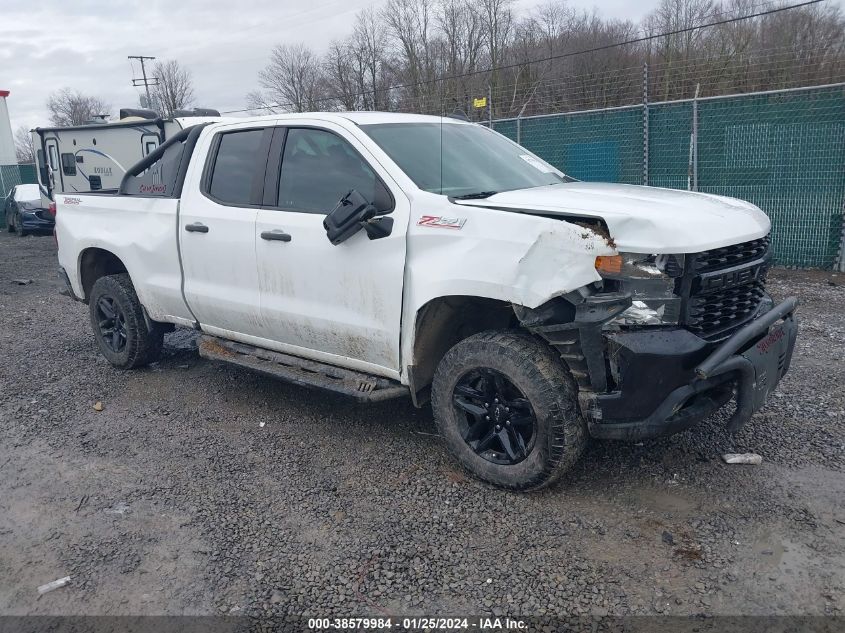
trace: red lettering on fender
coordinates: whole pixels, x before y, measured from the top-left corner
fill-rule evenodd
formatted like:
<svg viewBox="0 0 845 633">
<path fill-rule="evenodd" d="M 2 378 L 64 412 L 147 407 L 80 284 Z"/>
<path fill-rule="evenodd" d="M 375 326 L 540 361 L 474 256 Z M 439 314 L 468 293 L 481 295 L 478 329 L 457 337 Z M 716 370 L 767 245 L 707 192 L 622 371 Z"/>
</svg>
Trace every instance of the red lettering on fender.
<svg viewBox="0 0 845 633">
<path fill-rule="evenodd" d="M 418 226 L 425 226 L 439 228 L 462 229 L 466 221 L 466 218 L 422 215 L 417 223 Z"/>
</svg>

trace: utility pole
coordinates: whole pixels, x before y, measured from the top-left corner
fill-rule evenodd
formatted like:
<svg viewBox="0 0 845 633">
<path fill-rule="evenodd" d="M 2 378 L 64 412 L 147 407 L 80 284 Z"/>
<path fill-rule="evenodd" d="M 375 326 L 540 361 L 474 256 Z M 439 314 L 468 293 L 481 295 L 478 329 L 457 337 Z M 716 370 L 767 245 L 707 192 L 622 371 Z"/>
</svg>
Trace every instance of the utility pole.
<svg viewBox="0 0 845 633">
<path fill-rule="evenodd" d="M 136 87 L 142 85 L 145 87 L 147 102 L 146 107 L 151 107 L 152 103 L 149 87 L 158 85 L 158 78 L 152 77 L 148 79 L 145 70 L 145 60 L 153 60 L 157 58 L 149 56 L 142 56 L 128 56 L 128 59 L 136 59 L 140 61 L 142 73 L 142 79 L 132 78 L 132 84 Z"/>
</svg>

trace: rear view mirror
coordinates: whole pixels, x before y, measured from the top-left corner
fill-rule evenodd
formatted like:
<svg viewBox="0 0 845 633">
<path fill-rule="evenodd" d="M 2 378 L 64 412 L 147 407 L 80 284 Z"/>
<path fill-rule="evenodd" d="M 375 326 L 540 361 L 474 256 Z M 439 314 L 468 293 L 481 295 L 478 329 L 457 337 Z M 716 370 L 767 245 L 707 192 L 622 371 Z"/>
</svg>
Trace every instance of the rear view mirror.
<svg viewBox="0 0 845 633">
<path fill-rule="evenodd" d="M 342 198 L 336 206 L 326 217 L 323 222 L 328 238 L 333 245 L 337 245 L 345 241 L 363 229 L 367 232 L 369 239 L 380 239 L 391 234 L 393 222 L 392 218 L 376 217 L 379 213 L 376 207 L 359 193 L 353 189 Z"/>
</svg>

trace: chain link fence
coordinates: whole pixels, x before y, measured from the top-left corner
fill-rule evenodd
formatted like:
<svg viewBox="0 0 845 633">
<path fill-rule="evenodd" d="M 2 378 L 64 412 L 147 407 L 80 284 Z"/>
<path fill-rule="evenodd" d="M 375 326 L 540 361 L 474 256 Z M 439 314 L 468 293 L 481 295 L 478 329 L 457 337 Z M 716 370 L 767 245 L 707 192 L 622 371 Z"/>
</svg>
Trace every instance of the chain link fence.
<svg viewBox="0 0 845 633">
<path fill-rule="evenodd" d="M 570 175 L 581 180 L 648 185 L 693 190 L 745 199 L 762 208 L 772 219 L 774 259 L 778 265 L 829 269 L 841 263 L 845 190 L 845 84 L 654 103 L 645 100 L 640 105 L 494 120 L 493 128 L 513 139 Z M 682 222 L 684 209 L 678 208 L 678 219 Z"/>
<path fill-rule="evenodd" d="M 8 194 L 12 187 L 21 184 L 37 184 L 37 176 L 34 164 L 15 164 L 13 165 L 0 165 L 0 198 L 5 198 Z"/>
</svg>

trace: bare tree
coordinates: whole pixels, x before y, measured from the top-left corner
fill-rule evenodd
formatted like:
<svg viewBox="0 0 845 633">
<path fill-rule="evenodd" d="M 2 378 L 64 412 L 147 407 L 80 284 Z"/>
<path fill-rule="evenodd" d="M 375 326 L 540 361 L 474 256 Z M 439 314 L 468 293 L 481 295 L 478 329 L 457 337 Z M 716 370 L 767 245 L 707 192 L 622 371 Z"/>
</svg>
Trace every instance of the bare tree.
<svg viewBox="0 0 845 633">
<path fill-rule="evenodd" d="M 312 50 L 303 44 L 294 45 L 278 45 L 272 50 L 270 64 L 259 73 L 259 82 L 264 91 L 260 93 L 250 93 L 251 107 L 277 105 L 282 109 L 297 112 L 302 112 L 316 110 L 323 94 L 322 89 L 325 84 L 320 59 Z"/>
<path fill-rule="evenodd" d="M 476 10 L 479 15 L 486 41 L 488 61 L 490 68 L 490 85 L 492 91 L 496 91 L 499 81 L 499 74 L 497 69 L 505 56 L 505 52 L 511 41 L 514 23 L 514 17 L 511 8 L 515 0 L 478 0 Z M 495 102 L 489 106 L 495 109 Z"/>
<path fill-rule="evenodd" d="M 845 78 L 845 18 L 841 8 L 827 4 L 800 7 L 770 15 L 731 21 L 732 17 L 748 16 L 759 9 L 760 0 L 659 0 L 655 9 L 639 23 L 606 18 L 597 12 L 572 8 L 571 0 L 534 0 L 539 5 L 518 15 L 525 3 L 514 0 L 387 0 L 381 12 L 370 8 L 359 12 L 348 36 L 332 43 L 321 57 L 305 47 L 276 47 L 271 65 L 261 74 L 262 92 L 250 94 L 249 103 L 256 109 L 277 103 L 287 103 L 291 109 L 377 109 L 438 113 L 461 109 L 476 119 L 489 115 L 488 107 L 473 108 L 473 98 L 492 92 L 493 116 L 501 117 L 619 106 L 641 102 L 643 94 L 643 66 L 648 64 L 649 95 L 654 101 L 691 97 L 699 84 L 703 95 L 727 94 L 839 82 Z M 652 41 L 640 42 L 643 33 L 655 36 Z"/>
<path fill-rule="evenodd" d="M 16 154 L 16 159 L 19 164 L 29 164 L 35 162 L 35 150 L 32 141 L 31 134 L 26 126 L 20 126 L 15 130 L 14 139 Z"/>
<path fill-rule="evenodd" d="M 378 16 L 384 25 L 396 48 L 394 65 L 396 70 L 403 76 L 403 82 L 411 85 L 410 91 L 417 109 L 425 110 L 436 88 L 432 83 L 436 73 L 435 51 L 432 36 L 432 0 L 389 0 Z"/>
<path fill-rule="evenodd" d="M 447 99 L 453 100 L 455 107 L 466 110 L 468 115 L 474 111 L 470 108 L 471 98 L 486 93 L 486 77 L 482 74 L 471 74 L 479 70 L 483 49 L 482 23 L 480 17 L 467 0 L 441 0 L 435 17 L 441 42 L 441 58 L 440 65 L 445 76 L 453 78 L 443 82 L 443 91 Z"/>
<path fill-rule="evenodd" d="M 57 127 L 63 127 L 83 124 L 98 115 L 108 115 L 111 106 L 101 99 L 97 97 L 86 95 L 68 88 L 63 88 L 51 94 L 47 101 L 47 108 L 50 113 L 50 122 Z"/>
<path fill-rule="evenodd" d="M 323 69 L 326 79 L 328 91 L 335 96 L 336 106 L 343 110 L 352 111 L 358 109 L 360 102 L 359 85 L 355 77 L 355 57 L 352 46 L 348 43 L 335 40 L 331 43 L 323 61 Z"/>
<path fill-rule="evenodd" d="M 387 80 L 388 76 L 386 60 L 387 50 L 383 35 L 384 27 L 377 12 L 372 7 L 358 12 L 352 35 L 354 62 L 356 76 L 362 98 L 362 108 L 370 110 L 388 110 Z"/>
<path fill-rule="evenodd" d="M 163 116 L 170 118 L 175 110 L 190 108 L 194 102 L 194 93 L 193 80 L 190 71 L 183 67 L 175 60 L 157 62 L 153 67 L 153 75 L 157 80 L 157 84 L 153 89 L 151 95 L 153 108 Z"/>
</svg>

